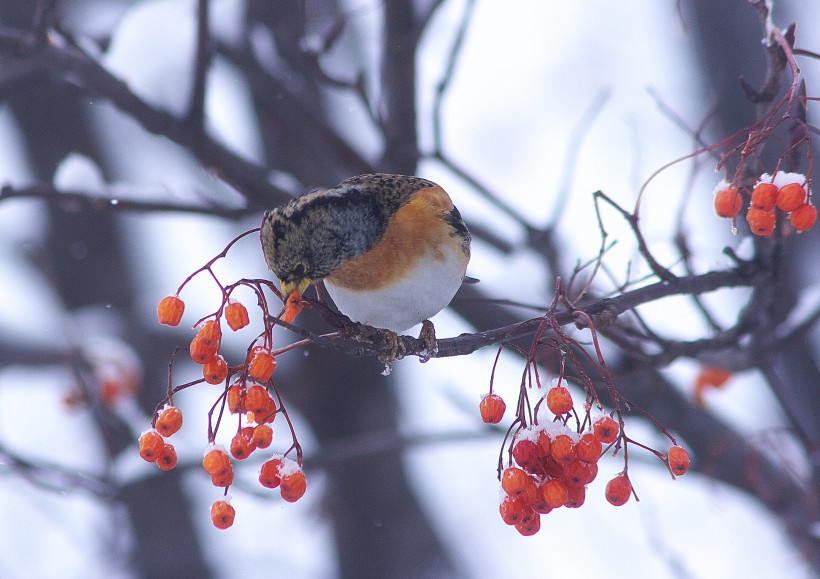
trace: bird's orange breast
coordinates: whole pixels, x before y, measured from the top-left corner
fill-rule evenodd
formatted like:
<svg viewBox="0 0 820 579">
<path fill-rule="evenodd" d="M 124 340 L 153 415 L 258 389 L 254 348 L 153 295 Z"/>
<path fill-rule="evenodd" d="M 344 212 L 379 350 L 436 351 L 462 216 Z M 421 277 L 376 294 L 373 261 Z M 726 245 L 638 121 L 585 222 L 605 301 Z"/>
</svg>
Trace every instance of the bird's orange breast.
<svg viewBox="0 0 820 579">
<path fill-rule="evenodd" d="M 364 291 L 382 288 L 401 279 L 413 271 L 419 259 L 429 259 L 444 263 L 445 256 L 441 249 L 442 244 L 459 245 L 459 241 L 453 235 L 453 228 L 445 221 L 445 217 L 454 207 L 446 191 L 437 186 L 420 190 L 392 216 L 383 236 L 373 248 L 361 255 L 348 260 L 326 277 L 334 284 L 354 291 Z"/>
</svg>

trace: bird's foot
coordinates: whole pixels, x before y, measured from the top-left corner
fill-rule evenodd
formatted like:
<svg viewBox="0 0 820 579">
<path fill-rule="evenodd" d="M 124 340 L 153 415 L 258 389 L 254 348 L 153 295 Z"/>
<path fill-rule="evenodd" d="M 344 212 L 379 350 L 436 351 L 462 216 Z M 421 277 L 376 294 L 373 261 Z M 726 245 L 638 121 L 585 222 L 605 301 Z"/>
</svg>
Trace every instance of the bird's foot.
<svg viewBox="0 0 820 579">
<path fill-rule="evenodd" d="M 433 324 L 430 320 L 424 320 L 422 323 L 422 328 L 418 338 L 422 343 L 424 347 L 424 351 L 420 356 L 420 360 L 423 364 L 428 361 L 438 353 L 438 347 L 436 337 L 435 328 Z"/>
</svg>

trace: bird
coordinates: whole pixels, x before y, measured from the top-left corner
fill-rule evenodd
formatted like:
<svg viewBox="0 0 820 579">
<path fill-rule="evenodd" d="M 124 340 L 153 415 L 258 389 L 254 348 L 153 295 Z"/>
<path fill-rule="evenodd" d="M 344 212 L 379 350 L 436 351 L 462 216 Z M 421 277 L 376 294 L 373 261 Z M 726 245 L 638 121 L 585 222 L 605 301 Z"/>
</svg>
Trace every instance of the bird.
<svg viewBox="0 0 820 579">
<path fill-rule="evenodd" d="M 339 311 L 354 322 L 400 334 L 419 324 L 432 329 L 429 319 L 448 305 L 463 282 L 470 257 L 470 233 L 459 212 L 443 188 L 432 181 L 417 176 L 378 173 L 354 176 L 331 188 L 311 190 L 281 206 L 264 213 L 260 233 L 265 262 L 279 279 L 283 296 L 290 296 L 294 290 L 300 297 L 310 284 L 321 280 Z"/>
</svg>

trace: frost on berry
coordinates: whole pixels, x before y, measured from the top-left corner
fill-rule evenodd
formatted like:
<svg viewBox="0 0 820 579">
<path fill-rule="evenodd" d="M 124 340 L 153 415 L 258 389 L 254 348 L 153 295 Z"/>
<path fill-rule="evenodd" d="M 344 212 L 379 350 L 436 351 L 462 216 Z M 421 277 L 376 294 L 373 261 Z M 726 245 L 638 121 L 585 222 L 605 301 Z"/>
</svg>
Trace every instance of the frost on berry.
<svg viewBox="0 0 820 579">
<path fill-rule="evenodd" d="M 306 478 L 304 473 L 299 465 L 291 460 L 284 459 L 279 469 L 280 479 L 280 493 L 283 499 L 288 502 L 294 502 L 300 499 L 306 493 Z"/>
</svg>

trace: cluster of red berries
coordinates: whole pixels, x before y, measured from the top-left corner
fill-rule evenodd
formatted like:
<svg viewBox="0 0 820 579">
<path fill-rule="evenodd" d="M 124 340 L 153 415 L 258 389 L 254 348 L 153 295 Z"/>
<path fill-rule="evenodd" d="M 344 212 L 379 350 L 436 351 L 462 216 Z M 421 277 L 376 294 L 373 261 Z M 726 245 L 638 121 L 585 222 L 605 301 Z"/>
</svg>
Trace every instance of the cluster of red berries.
<svg viewBox="0 0 820 579">
<path fill-rule="evenodd" d="M 176 406 L 167 406 L 158 415 L 153 428 L 142 433 L 139 439 L 139 454 L 145 461 L 156 463 L 159 468 L 166 471 L 173 469 L 177 463 L 177 455 L 174 446 L 164 440 L 171 436 L 182 428 L 182 412 Z"/>
<path fill-rule="evenodd" d="M 803 174 L 789 173 L 778 173 L 773 177 L 767 174 L 762 174 L 751 193 L 750 202 L 746 215 L 746 219 L 752 233 L 759 236 L 770 237 L 774 232 L 776 221 L 776 208 L 787 215 L 791 227 L 800 232 L 810 230 L 817 220 L 817 208 L 811 204 L 810 196 L 805 186 L 806 178 Z M 740 189 L 732 185 L 721 184 L 715 189 L 714 208 L 717 215 L 726 218 L 734 218 L 740 211 L 742 204 Z"/>
<path fill-rule="evenodd" d="M 567 426 L 574 405 L 570 391 L 560 384 L 554 384 L 544 397 L 547 407 L 555 416 L 555 420 L 544 425 L 538 424 L 520 428 L 515 434 L 511 445 L 509 466 L 502 471 L 500 478 L 502 492 L 499 510 L 502 520 L 527 537 L 540 531 L 541 516 L 561 507 L 578 508 L 584 504 L 588 485 L 594 481 L 598 473 L 598 462 L 605 450 L 615 444 L 621 435 L 620 424 L 609 415 L 584 421 L 589 427 L 585 433 L 574 431 Z M 625 504 L 633 493 L 632 485 L 625 469 L 606 484 L 605 497 L 612 505 L 619 506 Z M 489 394 L 482 398 L 480 410 L 484 423 L 497 424 L 503 417 L 505 402 L 496 394 Z M 676 445 L 671 447 L 665 456 L 659 454 L 674 475 L 683 475 L 689 468 L 689 458 L 686 450 Z"/>
<path fill-rule="evenodd" d="M 269 448 L 273 439 L 272 424 L 278 413 L 285 411 L 268 389 L 277 365 L 276 354 L 270 347 L 270 327 L 266 324 L 264 344 L 252 345 L 243 364 L 231 368 L 220 353 L 222 332 L 219 313 L 201 324 L 189 347 L 191 359 L 202 366 L 202 378 L 194 383 L 226 384 L 214 407 L 220 405 L 239 418 L 237 430 L 230 442 L 229 451 L 215 444 L 216 431 L 209 427 L 209 444 L 201 464 L 215 486 L 224 488 L 224 497 L 211 506 L 211 520 L 218 529 L 226 529 L 234 523 L 235 511 L 230 502 L 227 493 L 234 480 L 233 460 L 240 461 L 247 459 L 255 450 Z M 146 460 L 156 463 L 165 470 L 170 470 L 176 463 L 176 452 L 164 439 L 182 427 L 182 415 L 178 408 L 170 405 L 160 413 L 152 430 L 145 432 L 140 438 L 140 454 Z M 301 467 L 301 453 L 297 448 L 298 462 L 281 455 L 275 456 L 262 465 L 259 475 L 259 483 L 266 488 L 279 488 L 282 499 L 293 503 L 303 496 L 306 490 L 306 479 Z M 160 323 L 175 327 L 181 321 L 185 306 L 179 296 L 167 296 L 160 301 L 157 312 Z M 249 325 L 249 314 L 244 304 L 228 299 L 222 310 L 226 324 L 235 332 Z M 291 322 L 301 310 L 301 302 L 296 296 L 290 296 L 281 319 Z"/>
</svg>

